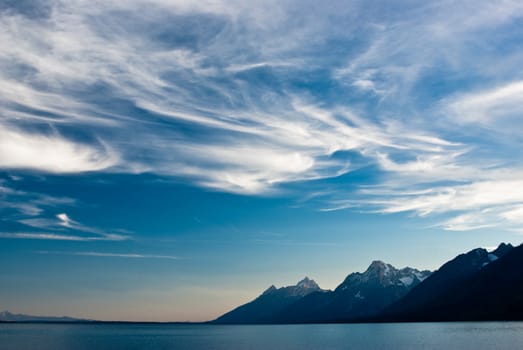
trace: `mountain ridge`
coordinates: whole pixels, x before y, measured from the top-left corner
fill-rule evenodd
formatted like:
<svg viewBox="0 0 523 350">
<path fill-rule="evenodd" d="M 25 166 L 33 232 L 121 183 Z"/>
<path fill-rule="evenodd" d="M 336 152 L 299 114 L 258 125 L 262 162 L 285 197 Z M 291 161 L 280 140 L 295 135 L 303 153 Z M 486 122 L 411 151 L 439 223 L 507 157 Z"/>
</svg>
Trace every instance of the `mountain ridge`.
<svg viewBox="0 0 523 350">
<path fill-rule="evenodd" d="M 290 305 L 274 317 L 274 322 L 279 323 L 335 322 L 348 317 L 354 318 L 370 316 L 385 306 L 405 295 L 410 289 L 418 284 L 429 275 L 431 271 L 421 271 L 409 267 L 398 269 L 391 265 L 375 259 L 364 272 L 357 272 L 349 274 L 340 285 L 330 292 L 320 294 L 312 293 Z"/>
<path fill-rule="evenodd" d="M 238 307 L 212 321 L 214 323 L 293 323 L 332 322 L 350 316 L 358 317 L 369 316 L 383 307 L 405 295 L 411 288 L 418 284 L 429 275 L 431 271 L 420 271 L 409 267 L 398 269 L 379 260 L 375 260 L 369 266 L 366 271 L 349 274 L 346 278 L 334 291 L 321 289 L 315 282 L 306 277 L 294 286 L 283 287 L 278 289 L 273 285 L 263 292 L 260 296 L 248 303 Z"/>
<path fill-rule="evenodd" d="M 285 323 L 374 322 L 480 320 L 523 319 L 523 273 L 519 273 L 516 266 L 523 266 L 523 244 L 515 248 L 509 244 L 501 243 L 497 248 L 491 251 L 484 248 L 477 248 L 459 255 L 443 264 L 440 268 L 433 272 L 426 270 L 422 271 L 409 267 L 399 269 L 380 260 L 374 260 L 364 272 L 351 273 L 333 290 L 322 290 L 315 284 L 304 293 L 292 295 L 288 292 L 299 285 L 279 288 L 271 286 L 257 298 L 219 317 L 210 323 L 268 323 L 272 324 Z M 487 312 L 477 312 L 473 309 L 481 309 L 480 302 L 490 307 Z M 259 311 L 252 305 L 271 306 L 262 308 L 263 316 L 257 315 Z M 491 286 L 491 281 L 498 281 L 498 285 Z M 486 294 L 491 296 L 492 300 L 485 299 Z M 229 317 L 235 314 L 239 317 Z"/>
<path fill-rule="evenodd" d="M 475 263 L 471 268 L 474 272 L 467 274 L 465 269 L 460 270 L 463 274 L 449 283 L 441 285 L 441 284 L 442 276 L 428 284 L 422 289 L 414 290 L 402 300 L 386 309 L 382 314 L 377 316 L 376 321 L 413 321 L 476 321 L 499 320 L 523 320 L 523 275 L 519 269 L 523 264 L 523 245 L 516 247 L 501 244 L 496 250 L 489 252 L 484 249 L 479 248 L 460 255 L 442 266 L 440 274 L 447 273 L 458 261 L 466 259 L 470 262 Z M 432 292 L 426 293 L 429 287 L 434 288 Z M 439 282 L 439 286 L 434 285 L 434 281 Z"/>
<path fill-rule="evenodd" d="M 315 292 L 324 292 L 315 281 L 306 277 L 294 285 L 276 288 L 273 284 L 255 299 L 228 312 L 214 320 L 213 323 L 231 324 L 242 323 L 250 324 L 267 323 L 273 323 L 273 315 L 279 312 L 289 305 L 309 294 Z"/>
</svg>

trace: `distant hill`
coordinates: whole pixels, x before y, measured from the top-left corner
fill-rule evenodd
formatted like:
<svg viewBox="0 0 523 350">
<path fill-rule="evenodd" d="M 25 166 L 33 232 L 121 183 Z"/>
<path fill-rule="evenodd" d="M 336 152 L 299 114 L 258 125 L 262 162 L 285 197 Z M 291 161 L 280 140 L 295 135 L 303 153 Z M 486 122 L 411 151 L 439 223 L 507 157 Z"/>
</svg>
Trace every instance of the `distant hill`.
<svg viewBox="0 0 523 350">
<path fill-rule="evenodd" d="M 8 311 L 2 311 L 0 314 L 0 322 L 85 322 L 90 320 L 81 319 L 77 319 L 69 317 L 63 316 L 59 317 L 49 316 L 37 316 L 21 314 L 14 314 Z"/>
</svg>

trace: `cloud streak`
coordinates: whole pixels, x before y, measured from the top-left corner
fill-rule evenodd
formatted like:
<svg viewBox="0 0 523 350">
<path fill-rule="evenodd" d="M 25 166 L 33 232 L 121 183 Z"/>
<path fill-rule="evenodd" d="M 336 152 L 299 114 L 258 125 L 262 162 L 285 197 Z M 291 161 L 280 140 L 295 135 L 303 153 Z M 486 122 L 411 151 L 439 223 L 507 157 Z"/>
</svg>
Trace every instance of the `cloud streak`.
<svg viewBox="0 0 523 350">
<path fill-rule="evenodd" d="M 14 182 L 21 180 L 15 177 L 15 180 L 0 179 L 0 211 L 3 221 L 14 223 L 18 226 L 23 224 L 23 229 L 15 232 L 0 232 L 0 238 L 47 240 L 76 241 L 80 242 L 97 241 L 122 241 L 131 239 L 130 235 L 105 231 L 95 227 L 91 227 L 74 220 L 66 212 L 52 213 L 67 207 L 72 207 L 78 204 L 75 200 L 65 197 L 55 197 L 39 193 L 16 190 L 12 188 Z"/>
<path fill-rule="evenodd" d="M 21 239 L 44 240 L 71 241 L 81 242 L 98 241 L 119 241 L 126 240 L 127 237 L 120 235 L 113 234 L 109 234 L 102 236 L 85 236 L 62 234 L 51 233 L 31 232 L 0 232 L 0 238 L 11 239 Z"/>
<path fill-rule="evenodd" d="M 469 93 L 458 97 L 451 101 L 449 105 L 449 113 L 461 123 L 477 123 L 481 125 L 488 126 L 493 124 L 504 125 L 508 121 L 511 123 L 518 122 L 523 111 L 522 105 L 523 99 L 523 81 L 516 81 L 485 91 Z"/>
<path fill-rule="evenodd" d="M 169 255 L 142 254 L 132 253 L 121 253 L 99 252 L 92 251 L 72 252 L 67 252 L 45 251 L 40 251 L 37 253 L 44 254 L 61 254 L 79 256 L 95 257 L 108 258 L 113 258 L 136 259 L 151 259 L 174 260 L 179 260 L 180 258 L 175 256 Z"/>
<path fill-rule="evenodd" d="M 122 241 L 130 239 L 131 236 L 106 232 L 97 228 L 86 226 L 72 219 L 65 213 L 59 213 L 55 218 L 33 217 L 19 220 L 19 223 L 32 227 L 45 230 L 55 229 L 56 230 L 64 230 L 76 233 L 76 235 L 50 234 L 46 233 L 11 233 L 0 237 L 9 238 L 49 239 L 64 240 L 91 241 Z"/>
</svg>

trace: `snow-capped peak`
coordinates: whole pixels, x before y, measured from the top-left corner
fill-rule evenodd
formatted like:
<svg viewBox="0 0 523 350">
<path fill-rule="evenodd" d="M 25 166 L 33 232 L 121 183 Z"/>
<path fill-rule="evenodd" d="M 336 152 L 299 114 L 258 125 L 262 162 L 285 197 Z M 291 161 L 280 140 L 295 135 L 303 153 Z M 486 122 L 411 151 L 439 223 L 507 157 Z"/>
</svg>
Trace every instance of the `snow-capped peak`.
<svg viewBox="0 0 523 350">
<path fill-rule="evenodd" d="M 277 293 L 282 293 L 286 295 L 293 296 L 304 296 L 312 292 L 317 291 L 322 291 L 318 284 L 313 280 L 306 277 L 300 281 L 295 285 L 278 288 L 272 285 L 266 290 L 261 295 L 265 295 Z"/>
<path fill-rule="evenodd" d="M 298 282 L 296 286 L 296 287 L 301 288 L 307 288 L 307 289 L 311 288 L 315 289 L 319 289 L 319 287 L 315 281 L 310 279 L 307 277 L 305 277 L 305 278 Z"/>
<path fill-rule="evenodd" d="M 379 260 L 376 260 L 372 262 L 368 268 L 364 273 L 364 275 L 376 275 L 376 274 L 380 276 L 380 278 L 385 278 L 397 272 L 396 268 L 395 268 L 391 265 Z"/>
<path fill-rule="evenodd" d="M 379 260 L 374 260 L 364 273 L 356 273 L 350 274 L 338 288 L 345 291 L 354 290 L 363 284 L 382 288 L 388 286 L 396 286 L 410 288 L 421 282 L 430 275 L 430 271 L 421 271 L 407 267 L 402 269 L 398 269 L 391 265 Z"/>
</svg>

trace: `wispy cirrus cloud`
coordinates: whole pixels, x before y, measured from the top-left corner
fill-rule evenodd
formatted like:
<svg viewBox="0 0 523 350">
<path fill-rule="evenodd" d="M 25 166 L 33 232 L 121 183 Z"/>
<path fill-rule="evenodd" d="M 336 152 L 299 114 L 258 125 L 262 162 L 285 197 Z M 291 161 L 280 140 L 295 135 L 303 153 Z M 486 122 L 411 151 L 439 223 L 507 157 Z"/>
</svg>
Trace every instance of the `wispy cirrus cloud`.
<svg viewBox="0 0 523 350">
<path fill-rule="evenodd" d="M 82 256 L 92 257 L 113 258 L 136 259 L 151 259 L 174 260 L 179 260 L 180 258 L 176 256 L 170 255 L 145 254 L 133 253 L 119 253 L 107 252 L 85 251 L 75 251 L 71 252 L 53 251 L 38 251 L 39 254 L 52 254 Z"/>
<path fill-rule="evenodd" d="M 280 4 L 270 8 L 280 10 L 280 16 L 250 16 L 254 13 L 249 7 L 239 6 L 235 11 L 227 4 L 204 7 L 159 1 L 144 10 L 147 16 L 134 19 L 134 10 L 145 6 L 140 0 L 126 4 L 102 4 L 95 9 L 80 2 L 55 4 L 47 19 L 39 20 L 10 13 L 1 17 L 7 29 L 0 39 L 10 48 L 2 54 L 8 73 L 0 84 L 6 88 L 23 75 L 25 83 L 14 85 L 23 93 L 3 95 L 8 124 L 31 108 L 36 122 L 51 123 L 55 129 L 64 129 L 63 124 L 88 125 L 90 133 L 101 146 L 89 148 L 73 138 L 66 142 L 62 134 L 56 140 L 35 134 L 30 137 L 42 143 L 33 149 L 46 148 L 66 161 L 55 163 L 53 159 L 40 156 L 40 164 L 30 149 L 25 152 L 27 158 L 4 155 L 4 164 L 59 172 L 113 169 L 117 171 L 149 171 L 186 177 L 202 185 L 234 192 L 257 193 L 273 190 L 276 184 L 313 178 L 336 176 L 349 169 L 346 162 L 326 161 L 334 152 L 345 150 L 361 151 L 378 145 L 393 146 L 402 140 L 393 140 L 380 125 L 348 126 L 346 121 L 337 120 L 330 108 L 323 108 L 304 96 L 300 97 L 283 87 L 280 74 L 295 75 L 308 69 L 317 58 L 298 54 L 308 49 L 291 44 L 298 52 L 297 56 L 289 45 L 297 37 L 319 38 L 325 22 L 309 28 L 289 30 L 287 7 L 294 4 Z M 113 97 L 125 101 L 133 111 L 130 120 L 118 117 L 121 113 L 102 105 L 99 96 L 91 91 L 94 101 L 88 101 L 76 92 L 89 90 L 94 85 L 103 86 Z M 165 39 L 149 26 L 159 20 L 170 21 L 184 28 L 184 35 L 192 38 L 190 43 L 183 38 Z M 261 36 L 267 45 L 274 28 L 285 33 L 285 45 L 250 47 L 250 41 Z M 209 137 L 195 139 L 189 135 L 176 132 L 176 126 L 181 123 L 205 130 Z M 120 130 L 131 125 L 138 130 L 142 142 L 129 146 Z M 186 26 L 192 19 L 187 13 L 208 18 L 208 24 L 197 31 Z M 172 131 L 162 132 L 146 122 L 159 118 Z M 251 84 L 251 74 L 266 74 L 266 83 Z M 132 155 L 145 152 L 151 155 L 146 159 L 137 159 Z M 248 47 L 251 58 L 236 55 Z M 229 156 L 248 152 L 250 159 Z M 146 118 L 138 117 L 136 108 L 147 112 Z M 175 28 L 166 27 L 166 33 L 174 33 Z M 71 159 L 74 153 L 86 156 Z M 230 38 L 236 38 L 236 44 L 229 43 Z"/>
<path fill-rule="evenodd" d="M 520 121 L 523 110 L 522 104 L 523 100 L 523 81 L 514 81 L 486 90 L 469 92 L 460 96 L 455 97 L 449 102 L 448 109 L 449 114 L 459 123 L 467 123 L 478 124 L 484 126 L 494 126 L 495 129 L 507 131 L 507 126 L 520 125 Z"/>
<path fill-rule="evenodd" d="M 329 179 L 366 166 L 379 174 L 373 187 L 329 196 L 325 210 L 359 208 L 386 213 L 411 212 L 423 215 L 446 212 L 454 216 L 442 226 L 448 229 L 484 228 L 486 214 L 497 225 L 515 225 L 523 200 L 515 190 L 508 197 L 494 194 L 516 185 L 520 160 L 510 161 L 508 152 L 520 152 L 521 141 L 511 133 L 510 143 L 501 136 L 520 126 L 522 79 L 518 66 L 523 54 L 516 47 L 522 36 L 517 21 L 523 15 L 523 6 L 515 0 L 493 5 L 469 1 L 414 4 L 375 2 L 333 2 L 327 6 L 291 1 L 262 3 L 207 1 L 192 3 L 180 1 L 89 2 L 80 0 L 35 3 L 4 8 L 0 12 L 0 122 L 0 167 L 58 173 L 99 171 L 131 173 L 148 172 L 178 177 L 199 186 L 236 193 L 256 195 L 274 193 L 289 182 Z M 60 227 L 82 229 L 73 221 L 63 219 Z"/>
<path fill-rule="evenodd" d="M 73 241 L 85 241 L 86 239 L 82 237 L 78 236 L 70 235 L 66 235 L 50 233 L 45 233 L 23 232 L 0 232 L 0 238 L 19 239 L 27 239 L 46 240 L 50 240 Z"/>
<path fill-rule="evenodd" d="M 55 196 L 51 196 L 46 194 L 25 191 L 13 188 L 12 183 L 13 181 L 8 182 L 0 179 L 0 198 L 2 202 L 3 209 L 11 209 L 15 211 L 20 215 L 27 217 L 38 216 L 47 208 L 56 208 L 60 206 L 69 206 L 74 205 L 76 201 L 72 198 Z"/>
<path fill-rule="evenodd" d="M 63 234 L 40 232 L 0 232 L 0 238 L 13 239 L 22 239 L 45 240 L 68 241 L 84 242 L 95 241 L 120 241 L 128 239 L 126 236 L 115 234 L 107 234 L 99 236 L 87 236 L 68 234 Z"/>
<path fill-rule="evenodd" d="M 447 218 L 441 220 L 439 226 L 447 230 L 456 231 L 464 231 L 492 227 L 501 227 L 515 231 L 520 229 L 521 221 L 521 208 L 523 208 L 523 193 L 520 189 L 522 184 L 518 176 L 522 172 L 508 173 L 492 170 L 476 178 L 469 174 L 469 179 L 446 177 L 438 177 L 419 181 L 425 177 L 418 177 L 407 174 L 400 181 L 363 188 L 354 193 L 352 199 L 344 199 L 332 200 L 329 206 L 323 208 L 324 211 L 352 208 L 361 211 L 389 214 L 411 212 L 423 217 L 431 215 L 443 215 Z M 437 183 L 438 179 L 447 179 L 446 183 Z"/>
<path fill-rule="evenodd" d="M 37 217 L 33 217 L 19 220 L 19 223 L 36 228 L 44 230 L 54 229 L 63 230 L 75 233 L 75 235 L 54 234 L 44 233 L 9 233 L 0 237 L 9 238 L 51 239 L 61 240 L 94 241 L 122 241 L 130 239 L 130 236 L 119 233 L 113 233 L 104 231 L 97 228 L 87 226 L 71 219 L 66 213 L 60 213 L 55 216 L 55 218 Z"/>
<path fill-rule="evenodd" d="M 86 225 L 74 220 L 67 213 L 59 211 L 79 204 L 72 198 L 52 196 L 35 192 L 24 191 L 12 188 L 14 182 L 20 179 L 11 180 L 0 179 L 0 212 L 2 216 L 2 223 L 13 223 L 21 227 L 14 231 L 7 230 L 3 226 L 0 230 L 0 238 L 71 241 L 85 242 L 92 241 L 123 241 L 131 238 L 128 231 L 120 230 L 108 231 Z"/>
</svg>

